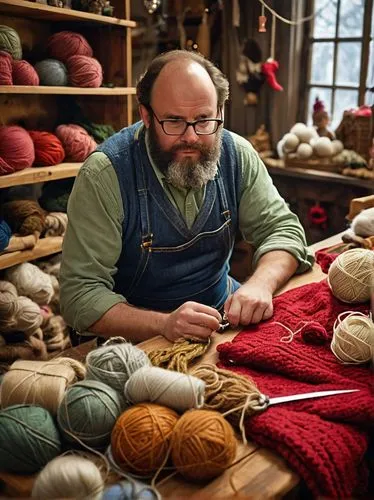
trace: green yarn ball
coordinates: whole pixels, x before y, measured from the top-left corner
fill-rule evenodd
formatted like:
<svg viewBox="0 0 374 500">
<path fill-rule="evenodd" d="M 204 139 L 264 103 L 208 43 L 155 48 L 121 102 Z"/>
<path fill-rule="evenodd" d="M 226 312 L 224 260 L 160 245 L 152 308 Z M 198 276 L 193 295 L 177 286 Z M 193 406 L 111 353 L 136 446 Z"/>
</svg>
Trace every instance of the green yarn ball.
<svg viewBox="0 0 374 500">
<path fill-rule="evenodd" d="M 125 401 L 119 393 L 104 383 L 94 380 L 83 380 L 72 385 L 67 391 L 58 409 L 57 416 L 58 424 L 64 438 L 68 443 L 78 445 L 80 441 L 90 447 L 97 449 L 103 449 L 109 445 L 111 432 L 117 419 L 125 408 Z"/>
<path fill-rule="evenodd" d="M 0 25 L 0 50 L 5 51 L 11 54 L 14 59 L 18 60 L 22 60 L 22 48 L 20 38 L 17 32 L 12 28 L 8 26 L 4 25 Z"/>
<path fill-rule="evenodd" d="M 49 412 L 42 407 L 25 404 L 11 406 L 0 411 L 0 470 L 16 473 L 27 474 L 34 473 L 40 470 L 51 460 L 61 453 L 61 444 L 59 434 L 53 419 Z"/>
</svg>

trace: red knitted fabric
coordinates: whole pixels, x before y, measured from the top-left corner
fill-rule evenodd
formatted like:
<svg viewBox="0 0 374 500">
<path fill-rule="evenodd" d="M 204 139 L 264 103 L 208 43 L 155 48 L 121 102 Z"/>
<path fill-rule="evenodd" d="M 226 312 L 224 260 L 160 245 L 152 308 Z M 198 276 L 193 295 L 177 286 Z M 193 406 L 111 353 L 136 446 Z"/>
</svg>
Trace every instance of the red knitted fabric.
<svg viewBox="0 0 374 500">
<path fill-rule="evenodd" d="M 232 342 L 219 345 L 220 366 L 231 369 L 253 378 L 262 392 L 272 397 L 332 389 L 360 389 L 359 393 L 333 396 L 277 405 L 254 417 L 248 418 L 245 425 L 248 438 L 279 453 L 304 480 L 314 495 L 344 498 L 365 490 L 368 472 L 363 460 L 368 444 L 367 430 L 374 425 L 374 377 L 370 368 L 340 364 L 330 349 L 330 342 L 320 345 L 306 344 L 301 335 L 296 335 L 291 343 L 280 342 L 285 335 L 285 329 L 273 322 L 280 322 L 295 331 L 300 321 L 317 322 L 325 328 L 330 341 L 334 321 L 340 312 L 354 310 L 368 313 L 368 305 L 345 305 L 332 296 L 326 281 L 313 283 L 287 292 L 274 299 L 274 315 L 272 319 L 252 327 L 248 327 L 237 335 Z"/>
</svg>

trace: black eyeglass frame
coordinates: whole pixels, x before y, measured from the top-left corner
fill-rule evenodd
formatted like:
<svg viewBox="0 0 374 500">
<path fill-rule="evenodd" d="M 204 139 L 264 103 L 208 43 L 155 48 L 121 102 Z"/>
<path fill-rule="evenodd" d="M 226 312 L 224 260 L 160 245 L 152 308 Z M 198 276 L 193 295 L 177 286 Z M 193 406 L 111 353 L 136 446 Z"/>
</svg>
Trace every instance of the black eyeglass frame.
<svg viewBox="0 0 374 500">
<path fill-rule="evenodd" d="M 181 136 L 185 134 L 189 126 L 192 126 L 196 135 L 212 135 L 216 133 L 219 127 L 223 124 L 224 120 L 219 118 L 205 118 L 197 120 L 191 122 L 181 119 L 177 119 L 179 118 L 174 119 L 170 118 L 170 119 L 159 120 L 159 119 L 153 110 L 151 106 L 147 106 L 149 110 L 156 119 L 161 126 L 163 131 L 166 135 L 175 136 Z M 175 133 L 169 133 L 165 131 L 164 124 L 165 122 L 174 123 L 185 123 L 185 128 L 183 132 Z M 213 132 L 203 133 L 196 131 L 196 125 L 202 122 L 207 122 L 207 121 L 216 123 L 216 126 Z"/>
</svg>

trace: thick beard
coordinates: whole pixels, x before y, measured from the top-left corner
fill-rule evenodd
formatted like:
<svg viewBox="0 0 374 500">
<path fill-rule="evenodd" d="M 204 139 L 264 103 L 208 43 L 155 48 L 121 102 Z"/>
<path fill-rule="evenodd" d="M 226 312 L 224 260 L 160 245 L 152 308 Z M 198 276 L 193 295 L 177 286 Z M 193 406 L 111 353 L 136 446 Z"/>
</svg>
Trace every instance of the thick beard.
<svg viewBox="0 0 374 500">
<path fill-rule="evenodd" d="M 166 180 L 176 188 L 191 189 L 197 190 L 206 185 L 208 181 L 213 180 L 217 173 L 221 146 L 222 134 L 222 129 L 217 130 L 215 141 L 212 147 L 199 144 L 187 145 L 188 149 L 192 150 L 196 150 L 200 152 L 200 158 L 198 161 L 188 158 L 178 161 L 174 159 L 176 151 L 186 149 L 186 144 L 178 144 L 168 151 L 164 151 L 161 147 L 155 129 L 153 119 L 148 130 L 149 134 L 149 141 L 150 153 L 158 168 L 164 173 Z"/>
</svg>

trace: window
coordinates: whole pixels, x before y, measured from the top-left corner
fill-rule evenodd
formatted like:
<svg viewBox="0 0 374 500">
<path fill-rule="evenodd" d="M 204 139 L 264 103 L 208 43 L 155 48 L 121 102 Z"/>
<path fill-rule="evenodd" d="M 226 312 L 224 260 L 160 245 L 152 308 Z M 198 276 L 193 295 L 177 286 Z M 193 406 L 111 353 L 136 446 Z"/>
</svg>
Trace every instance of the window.
<svg viewBox="0 0 374 500">
<path fill-rule="evenodd" d="M 314 0 L 314 6 L 315 16 L 312 29 L 308 89 L 308 111 L 307 121 L 311 124 L 313 104 L 317 96 L 323 101 L 331 119 L 331 128 L 335 129 L 340 123 L 344 110 L 364 104 L 374 105 L 374 25 L 373 0 Z"/>
</svg>

